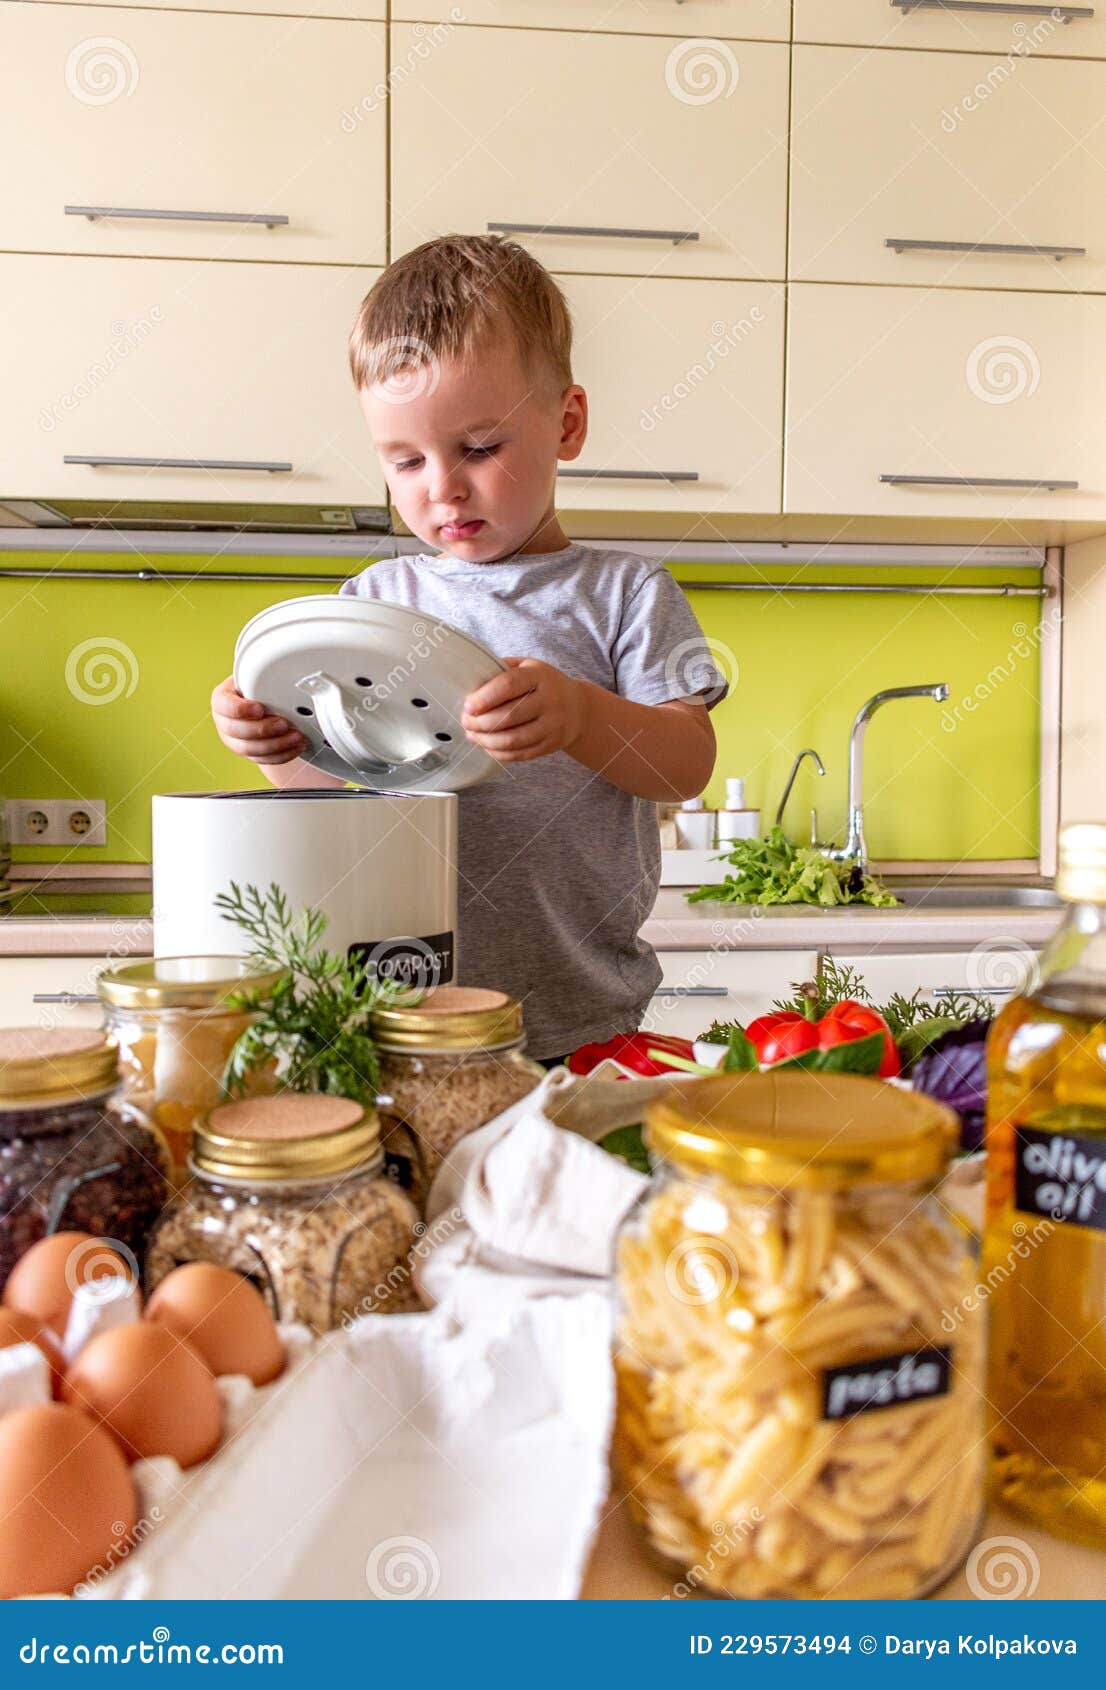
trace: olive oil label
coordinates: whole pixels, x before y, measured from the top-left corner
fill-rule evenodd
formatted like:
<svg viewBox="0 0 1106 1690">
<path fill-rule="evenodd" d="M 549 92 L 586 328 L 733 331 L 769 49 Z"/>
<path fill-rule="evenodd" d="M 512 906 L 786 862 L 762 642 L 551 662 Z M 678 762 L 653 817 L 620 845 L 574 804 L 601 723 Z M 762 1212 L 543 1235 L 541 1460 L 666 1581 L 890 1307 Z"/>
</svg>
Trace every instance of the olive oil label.
<svg viewBox="0 0 1106 1690">
<path fill-rule="evenodd" d="M 350 961 L 362 961 L 371 977 L 405 986 L 429 989 L 452 982 L 455 962 L 455 944 L 453 931 L 423 936 L 399 935 L 375 941 L 367 940 L 350 945 L 347 954 Z"/>
<path fill-rule="evenodd" d="M 949 1394 L 952 1356 L 951 1347 L 933 1347 L 903 1352 L 824 1370 L 822 1376 L 822 1419 L 830 1421 L 840 1421 L 860 1414 L 944 1396 Z"/>
<path fill-rule="evenodd" d="M 1015 1206 L 1019 1211 L 1036 1216 L 1048 1216 L 1058 1222 L 1071 1222 L 1090 1229 L 1106 1231 L 1106 1138 L 1084 1137 L 1020 1126 L 1016 1128 Z"/>
</svg>

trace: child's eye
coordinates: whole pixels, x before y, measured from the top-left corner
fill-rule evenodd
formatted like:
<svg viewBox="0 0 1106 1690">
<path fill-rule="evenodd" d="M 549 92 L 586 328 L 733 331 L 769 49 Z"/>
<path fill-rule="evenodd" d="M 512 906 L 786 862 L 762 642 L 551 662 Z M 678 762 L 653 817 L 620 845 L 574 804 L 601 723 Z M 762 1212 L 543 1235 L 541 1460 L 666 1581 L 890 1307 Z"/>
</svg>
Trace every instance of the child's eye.
<svg viewBox="0 0 1106 1690">
<path fill-rule="evenodd" d="M 409 471 L 418 467 L 421 462 L 420 458 L 417 457 L 396 462 L 392 466 L 395 471 Z"/>
<path fill-rule="evenodd" d="M 469 457 L 484 458 L 492 456 L 500 449 L 502 443 L 495 443 L 490 445 L 474 446 L 464 448 L 465 455 Z"/>
</svg>

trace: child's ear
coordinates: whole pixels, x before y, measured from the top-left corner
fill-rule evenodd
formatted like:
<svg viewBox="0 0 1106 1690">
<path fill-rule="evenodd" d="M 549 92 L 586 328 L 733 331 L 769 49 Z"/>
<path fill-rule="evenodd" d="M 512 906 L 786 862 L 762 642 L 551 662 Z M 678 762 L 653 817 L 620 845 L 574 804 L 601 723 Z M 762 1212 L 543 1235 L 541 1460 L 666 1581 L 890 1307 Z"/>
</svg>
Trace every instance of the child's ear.
<svg viewBox="0 0 1106 1690">
<path fill-rule="evenodd" d="M 588 424 L 588 402 L 586 392 L 581 386 L 574 384 L 565 389 L 561 400 L 562 410 L 561 437 L 557 457 L 562 461 L 571 461 L 579 456 L 586 441 Z"/>
</svg>

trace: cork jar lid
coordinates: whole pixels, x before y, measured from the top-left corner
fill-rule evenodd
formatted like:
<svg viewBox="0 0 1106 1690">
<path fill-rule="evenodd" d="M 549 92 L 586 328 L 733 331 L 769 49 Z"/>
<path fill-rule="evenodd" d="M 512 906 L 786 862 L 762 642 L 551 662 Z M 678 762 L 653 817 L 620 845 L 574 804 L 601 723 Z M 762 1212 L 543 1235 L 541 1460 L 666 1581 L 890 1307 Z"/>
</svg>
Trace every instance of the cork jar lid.
<svg viewBox="0 0 1106 1690">
<path fill-rule="evenodd" d="M 94 1096 L 109 1090 L 119 1082 L 118 1049 L 101 1028 L 0 1028 L 0 1108 L 18 1107 L 40 1101 L 56 1103 Z"/>
<path fill-rule="evenodd" d="M 421 997 L 406 997 L 400 1002 L 377 1007 L 371 1017 L 372 1033 L 382 1049 L 400 1051 L 443 1052 L 502 1048 L 519 1043 L 524 1035 L 521 1004 L 503 992 L 486 988 L 441 986 Z"/>
<path fill-rule="evenodd" d="M 215 1107 L 196 1126 L 192 1160 L 197 1172 L 241 1180 L 271 1181 L 321 1178 L 349 1173 L 379 1158 L 380 1132 L 376 1113 L 355 1100 L 342 1097 L 287 1091 L 268 1096 L 246 1098 Z"/>
</svg>

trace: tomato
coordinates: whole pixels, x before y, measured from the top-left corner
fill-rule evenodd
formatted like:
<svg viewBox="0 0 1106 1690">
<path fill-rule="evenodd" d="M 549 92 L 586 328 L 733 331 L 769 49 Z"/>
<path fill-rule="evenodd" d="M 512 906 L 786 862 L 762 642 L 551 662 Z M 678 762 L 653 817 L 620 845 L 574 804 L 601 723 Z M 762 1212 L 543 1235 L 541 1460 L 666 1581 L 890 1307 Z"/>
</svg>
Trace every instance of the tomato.
<svg viewBox="0 0 1106 1690">
<path fill-rule="evenodd" d="M 775 1012 L 757 1018 L 745 1030 L 754 1047 L 759 1065 L 765 1067 L 797 1057 L 810 1050 L 825 1050 L 879 1033 L 885 1036 L 885 1048 L 878 1072 L 882 1079 L 897 1076 L 902 1069 L 894 1039 L 884 1019 L 876 1010 L 853 1000 L 843 1000 L 833 1006 L 819 1022 L 792 1011 Z"/>
<path fill-rule="evenodd" d="M 579 1075 L 587 1074 L 606 1060 L 611 1060 L 645 1077 L 672 1074 L 672 1069 L 651 1059 L 646 1053 L 651 1050 L 665 1051 L 690 1061 L 694 1060 L 693 1045 L 689 1040 L 669 1035 L 640 1033 L 617 1036 L 607 1042 L 584 1045 L 569 1057 L 567 1065 L 571 1073 Z"/>
<path fill-rule="evenodd" d="M 820 1031 L 825 1029 L 825 1036 L 820 1036 L 820 1048 L 826 1048 L 852 1039 L 869 1037 L 877 1033 L 884 1034 L 885 1047 L 878 1073 L 881 1078 L 897 1077 L 901 1071 L 901 1063 L 893 1037 L 884 1018 L 873 1008 L 853 1000 L 843 1000 L 831 1007 L 819 1025 Z"/>
<path fill-rule="evenodd" d="M 746 1030 L 747 1036 L 753 1043 L 760 1066 L 771 1066 L 778 1062 L 787 1060 L 819 1047 L 818 1024 L 795 1012 L 778 1012 L 758 1018 Z"/>
</svg>

